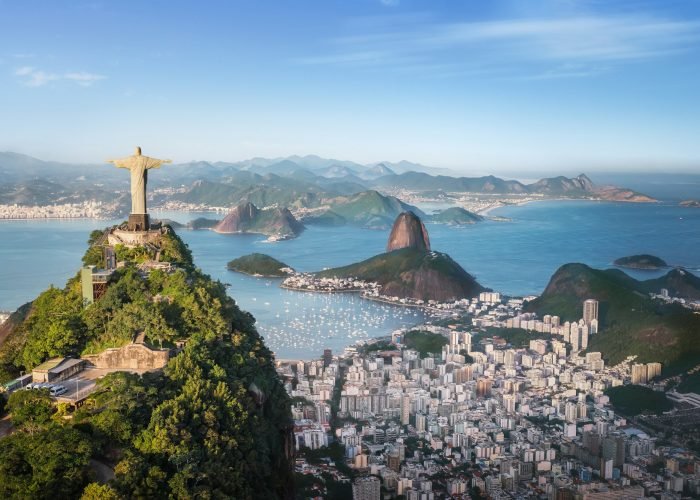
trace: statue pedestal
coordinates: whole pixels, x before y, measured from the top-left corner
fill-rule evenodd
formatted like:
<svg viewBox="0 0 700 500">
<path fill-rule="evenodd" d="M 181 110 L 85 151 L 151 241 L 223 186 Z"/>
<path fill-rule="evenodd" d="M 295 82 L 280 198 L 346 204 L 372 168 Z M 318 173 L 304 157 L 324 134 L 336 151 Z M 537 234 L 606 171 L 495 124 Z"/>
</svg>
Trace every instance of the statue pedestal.
<svg viewBox="0 0 700 500">
<path fill-rule="evenodd" d="M 128 220 L 127 227 L 129 231 L 148 231 L 150 228 L 150 222 L 148 214 L 129 214 Z"/>
<path fill-rule="evenodd" d="M 145 231 L 138 231 L 118 229 L 114 229 L 108 236 L 108 245 L 116 245 L 120 244 L 128 247 L 132 247 L 142 246 L 148 243 L 156 243 L 160 238 L 163 233 L 161 229 L 156 229 Z"/>
</svg>

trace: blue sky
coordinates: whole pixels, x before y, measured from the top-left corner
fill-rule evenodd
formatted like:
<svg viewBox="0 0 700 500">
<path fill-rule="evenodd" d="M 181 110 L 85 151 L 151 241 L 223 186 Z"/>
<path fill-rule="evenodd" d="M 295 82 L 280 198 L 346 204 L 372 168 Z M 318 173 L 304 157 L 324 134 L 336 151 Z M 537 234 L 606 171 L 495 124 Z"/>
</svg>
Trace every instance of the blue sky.
<svg viewBox="0 0 700 500">
<path fill-rule="evenodd" d="M 692 171 L 700 162 L 700 2 L 571 0 L 490 1 L 328 0 L 195 2 L 191 1 L 0 1 L 0 148 L 48 159 L 93 162 L 129 153 L 135 144 L 143 146 L 145 154 L 177 160 L 237 160 L 255 156 L 317 155 L 365 162 L 403 159 L 475 173 L 544 171 L 563 172 L 614 170 Z"/>
</svg>

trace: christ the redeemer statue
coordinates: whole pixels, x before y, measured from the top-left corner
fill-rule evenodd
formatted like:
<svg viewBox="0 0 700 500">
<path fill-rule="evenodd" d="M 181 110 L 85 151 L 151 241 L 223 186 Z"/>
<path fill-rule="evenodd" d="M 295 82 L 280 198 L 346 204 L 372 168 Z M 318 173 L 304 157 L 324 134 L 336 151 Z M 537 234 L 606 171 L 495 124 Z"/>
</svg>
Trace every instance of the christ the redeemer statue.
<svg viewBox="0 0 700 500">
<path fill-rule="evenodd" d="M 146 206 L 146 188 L 147 184 L 148 170 L 154 168 L 160 168 L 161 164 L 171 163 L 171 160 L 164 160 L 147 157 L 141 154 L 141 148 L 137 147 L 134 155 L 122 159 L 108 160 L 108 163 L 112 163 L 119 168 L 124 168 L 130 170 L 132 208 L 129 218 L 129 230 L 149 230 L 149 223 Z"/>
</svg>

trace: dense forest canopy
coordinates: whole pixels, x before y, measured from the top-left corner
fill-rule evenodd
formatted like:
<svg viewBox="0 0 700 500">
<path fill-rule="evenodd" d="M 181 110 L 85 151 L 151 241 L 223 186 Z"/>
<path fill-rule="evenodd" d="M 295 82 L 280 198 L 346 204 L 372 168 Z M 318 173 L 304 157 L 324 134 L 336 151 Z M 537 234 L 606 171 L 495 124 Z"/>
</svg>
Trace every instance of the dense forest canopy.
<svg viewBox="0 0 700 500">
<path fill-rule="evenodd" d="M 13 328 L 0 348 L 2 375 L 5 380 L 54 356 L 78 356 L 130 343 L 137 333 L 144 332 L 147 343 L 170 347 L 176 339 L 186 341 L 183 350 L 172 358 L 164 370 L 140 375 L 120 371 L 103 377 L 84 405 L 72 413 L 65 405 L 53 405 L 47 393 L 40 391 L 16 391 L 6 404 L 17 432 L 0 440 L 0 492 L 4 497 L 165 498 L 278 498 L 291 491 L 292 469 L 285 452 L 290 422 L 289 399 L 275 371 L 271 354 L 255 329 L 253 317 L 239 309 L 222 286 L 194 267 L 189 249 L 171 230 L 164 235 L 159 257 L 178 266 L 174 272 L 154 270 L 146 274 L 136 266 L 149 256 L 137 249 L 117 249 L 129 263 L 116 271 L 104 296 L 84 308 L 78 276 L 71 278 L 63 289 L 50 287 L 13 319 Z M 93 233 L 83 262 L 98 265 L 100 254 L 94 249 L 100 235 Z M 99 485 L 95 471 L 100 463 L 114 470 L 114 479 Z"/>
</svg>

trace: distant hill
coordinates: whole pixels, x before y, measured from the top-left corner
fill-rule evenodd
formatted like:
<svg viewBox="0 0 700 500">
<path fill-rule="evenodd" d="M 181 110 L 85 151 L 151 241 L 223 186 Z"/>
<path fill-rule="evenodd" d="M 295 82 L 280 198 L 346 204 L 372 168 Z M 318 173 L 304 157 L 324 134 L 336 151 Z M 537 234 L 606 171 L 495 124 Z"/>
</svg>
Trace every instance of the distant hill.
<svg viewBox="0 0 700 500">
<path fill-rule="evenodd" d="M 665 275 L 659 278 L 642 281 L 641 284 L 642 289 L 650 293 L 659 293 L 662 288 L 668 289 L 670 295 L 693 300 L 700 300 L 700 278 L 688 271 L 681 268 L 674 268 Z"/>
<path fill-rule="evenodd" d="M 284 277 L 290 274 L 283 269 L 291 269 L 288 265 L 268 255 L 259 253 L 248 254 L 228 262 L 227 267 L 230 270 L 254 276 L 271 277 Z"/>
<path fill-rule="evenodd" d="M 406 161 L 363 164 L 350 161 L 322 158 L 314 155 L 300 156 L 295 155 L 283 158 L 253 158 L 237 162 L 209 161 L 198 160 L 166 166 L 148 180 L 152 188 L 180 186 L 185 192 L 156 194 L 156 202 L 174 201 L 211 206 L 228 206 L 249 200 L 259 206 L 318 207 L 321 201 L 337 196 L 348 196 L 371 189 L 388 191 L 398 189 L 421 192 L 465 192 L 491 194 L 532 194 L 573 198 L 581 197 L 617 201 L 646 202 L 655 200 L 633 190 L 612 186 L 595 186 L 585 173 L 571 179 L 562 176 L 543 179 L 527 185 L 515 180 L 507 180 L 495 176 L 471 177 L 449 175 L 451 171 Z M 57 197 L 77 201 L 89 200 L 112 201 L 115 191 L 127 192 L 129 176 L 105 163 L 89 164 L 74 164 L 45 161 L 12 152 L 0 153 L 0 178 L 4 179 L 0 193 L 0 203 L 49 204 L 58 202 Z M 48 188 L 31 184 L 38 179 L 57 185 Z"/>
<path fill-rule="evenodd" d="M 366 170 L 360 174 L 360 177 L 364 179 L 374 179 L 386 176 L 392 176 L 397 174 L 384 163 L 380 163 Z"/>
<path fill-rule="evenodd" d="M 533 192 L 556 195 L 576 193 L 581 194 L 594 192 L 594 184 L 585 174 L 581 174 L 573 178 L 568 178 L 561 176 L 550 178 L 546 178 L 532 184 L 528 185 L 528 191 Z"/>
<path fill-rule="evenodd" d="M 206 229 L 210 229 L 216 226 L 221 220 L 216 219 L 212 219 L 200 217 L 188 222 L 186 225 L 187 228 L 195 230 Z"/>
<path fill-rule="evenodd" d="M 484 220 L 484 217 L 460 207 L 451 207 L 429 216 L 428 221 L 436 223 L 442 223 L 452 225 L 464 225 L 473 224 Z"/>
<path fill-rule="evenodd" d="M 528 191 L 525 185 L 515 180 L 505 180 L 492 176 L 487 176 L 474 178 L 464 177 L 454 177 L 442 175 L 433 176 L 425 173 L 417 172 L 408 172 L 403 174 L 381 177 L 374 182 L 374 187 L 393 188 L 399 188 L 416 191 L 439 190 L 450 192 L 471 192 L 504 194 L 509 193 L 527 193 Z"/>
<path fill-rule="evenodd" d="M 317 170 L 318 174 L 324 177 L 335 178 L 341 177 L 352 176 L 357 175 L 358 172 L 347 166 L 341 165 L 332 165 L 328 167 L 318 171 Z"/>
<path fill-rule="evenodd" d="M 647 254 L 638 254 L 640 255 L 635 255 L 619 258 L 614 261 L 614 265 L 622 267 L 634 269 L 653 270 L 668 267 L 668 265 L 662 258 Z"/>
<path fill-rule="evenodd" d="M 681 202 L 680 201 L 680 206 L 682 206 L 690 208 L 700 208 L 700 200 L 685 200 Z"/>
<path fill-rule="evenodd" d="M 217 219 L 212 219 L 200 217 L 193 220 L 185 224 L 169 219 L 158 219 L 164 225 L 168 225 L 175 229 L 188 229 L 195 230 L 206 229 L 210 229 L 217 225 L 221 221 Z"/>
<path fill-rule="evenodd" d="M 417 208 L 407 204 L 392 196 L 387 196 L 371 189 L 351 196 L 333 198 L 327 201 L 330 212 L 341 217 L 350 224 L 373 228 L 387 228 L 391 226 L 398 215 L 406 211 L 411 211 L 422 217 L 424 213 Z"/>
<path fill-rule="evenodd" d="M 617 363 L 629 355 L 636 354 L 642 362 L 660 361 L 667 366 L 680 366 L 700 357 L 700 317 L 682 306 L 654 301 L 648 296 L 648 291 L 656 291 L 678 280 L 688 292 L 700 293 L 700 288 L 697 277 L 671 272 L 663 278 L 640 282 L 617 269 L 601 270 L 594 269 L 582 264 L 566 264 L 556 271 L 541 296 L 527 304 L 525 310 L 541 314 L 559 315 L 563 321 L 577 321 L 582 315 L 582 302 L 590 298 L 598 300 L 601 332 L 589 338 L 588 351 L 601 351 L 609 363 Z"/>
<path fill-rule="evenodd" d="M 295 219 L 288 209 L 273 208 L 265 209 L 260 209 L 250 202 L 239 205 L 233 208 L 226 217 L 214 226 L 213 231 L 221 233 L 256 233 L 285 238 L 297 237 L 305 227 Z"/>
</svg>

